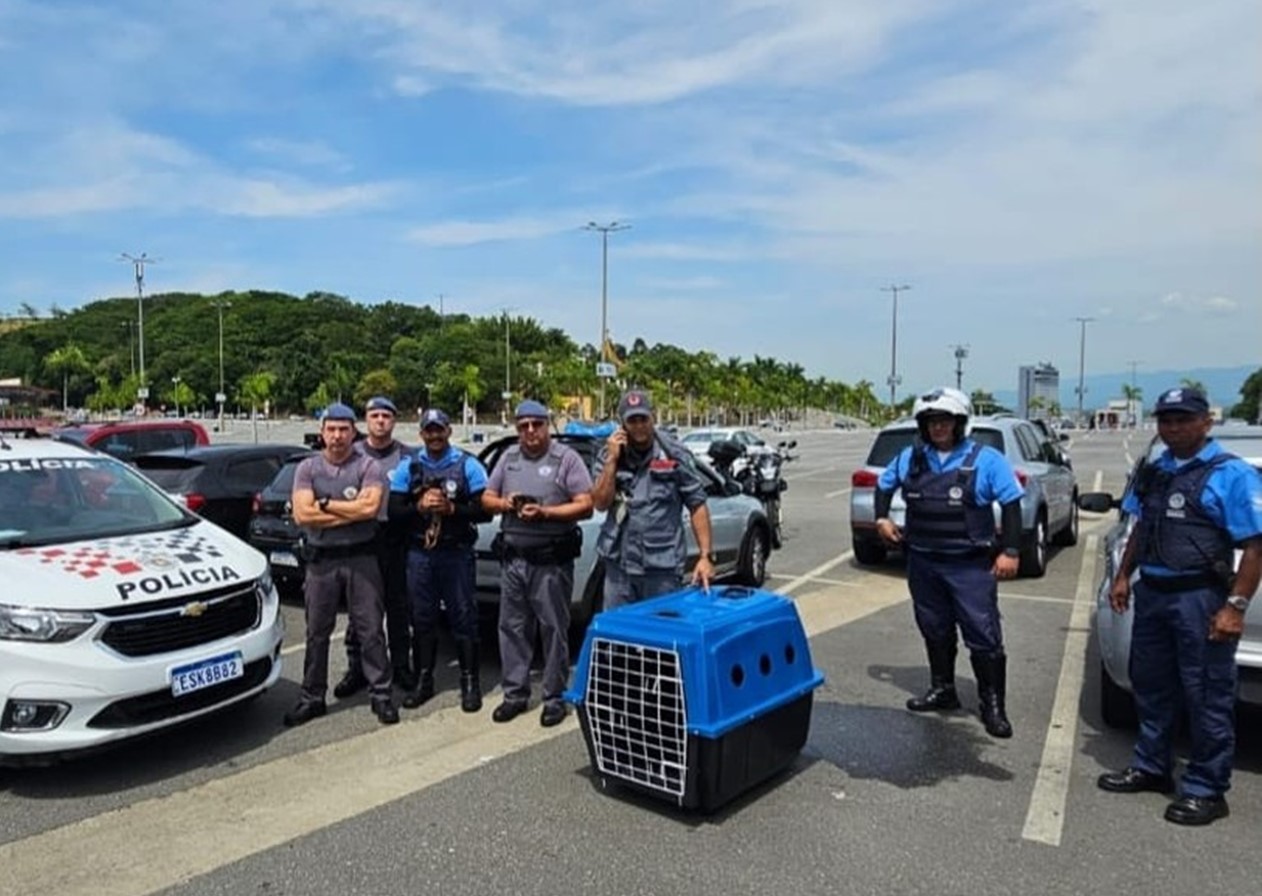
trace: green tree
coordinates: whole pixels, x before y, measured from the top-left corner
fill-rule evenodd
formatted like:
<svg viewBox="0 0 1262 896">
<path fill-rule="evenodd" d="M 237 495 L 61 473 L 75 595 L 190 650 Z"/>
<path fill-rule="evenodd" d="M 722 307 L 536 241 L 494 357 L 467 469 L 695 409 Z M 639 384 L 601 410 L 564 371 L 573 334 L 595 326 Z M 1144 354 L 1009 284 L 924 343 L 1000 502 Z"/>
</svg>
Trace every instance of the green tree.
<svg viewBox="0 0 1262 896">
<path fill-rule="evenodd" d="M 82 349 L 76 344 L 71 342 L 51 352 L 45 359 L 44 363 L 46 368 L 54 374 L 60 374 L 62 380 L 63 412 L 68 411 L 69 407 L 69 385 L 71 377 L 89 373 L 92 368 Z"/>
<path fill-rule="evenodd" d="M 1262 367 L 1247 378 L 1240 388 L 1239 393 L 1242 400 L 1231 408 L 1229 415 L 1249 422 L 1262 423 Z"/>
<path fill-rule="evenodd" d="M 273 389 L 277 379 L 276 374 L 270 371 L 260 371 L 244 376 L 240 382 L 238 392 L 240 401 L 250 406 L 250 412 L 254 442 L 258 442 L 258 410 L 260 406 L 269 408 Z"/>
<path fill-rule="evenodd" d="M 354 397 L 357 407 L 363 407 L 372 396 L 382 395 L 394 397 L 398 390 L 398 384 L 394 376 L 388 369 L 381 368 L 365 372 L 355 388 Z"/>
</svg>

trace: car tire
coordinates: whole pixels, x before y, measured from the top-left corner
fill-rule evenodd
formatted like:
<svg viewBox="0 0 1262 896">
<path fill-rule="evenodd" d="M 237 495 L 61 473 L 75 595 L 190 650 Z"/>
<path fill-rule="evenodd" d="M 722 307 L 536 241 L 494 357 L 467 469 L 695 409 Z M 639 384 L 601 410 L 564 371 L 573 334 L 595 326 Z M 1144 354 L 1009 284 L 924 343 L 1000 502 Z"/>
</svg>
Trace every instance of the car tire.
<svg viewBox="0 0 1262 896">
<path fill-rule="evenodd" d="M 873 566 L 884 564 L 887 556 L 887 549 L 880 542 L 854 537 L 852 541 L 854 557 L 859 564 Z"/>
<path fill-rule="evenodd" d="M 747 531 L 741 547 L 737 576 L 741 584 L 759 589 L 766 581 L 767 560 L 769 555 L 769 537 L 766 529 L 760 525 L 756 525 Z"/>
<path fill-rule="evenodd" d="M 1072 497 L 1070 518 L 1066 526 L 1055 536 L 1054 543 L 1059 546 L 1071 547 L 1077 544 L 1079 539 L 1080 521 L 1077 492 L 1075 491 Z"/>
<path fill-rule="evenodd" d="M 1019 571 L 1020 575 L 1030 578 L 1041 578 L 1046 572 L 1048 548 L 1046 513 L 1045 509 L 1040 509 L 1032 531 L 1026 537 L 1020 556 Z"/>
<path fill-rule="evenodd" d="M 1100 686 L 1101 716 L 1107 726 L 1115 728 L 1134 728 L 1137 724 L 1137 715 L 1133 696 L 1116 682 L 1109 673 L 1105 664 L 1100 662 Z"/>
</svg>

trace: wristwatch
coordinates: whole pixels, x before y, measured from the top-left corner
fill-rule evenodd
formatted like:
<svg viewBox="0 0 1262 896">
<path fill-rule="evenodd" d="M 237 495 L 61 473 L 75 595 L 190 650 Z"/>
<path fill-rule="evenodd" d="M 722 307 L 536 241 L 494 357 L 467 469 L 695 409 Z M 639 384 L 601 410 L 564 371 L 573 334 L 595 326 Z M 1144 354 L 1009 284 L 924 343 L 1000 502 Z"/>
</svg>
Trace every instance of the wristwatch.
<svg viewBox="0 0 1262 896">
<path fill-rule="evenodd" d="M 1247 611 L 1250 603 L 1250 598 L 1242 595 L 1231 595 L 1226 600 L 1226 604 L 1239 612 L 1244 613 Z"/>
<path fill-rule="evenodd" d="M 1002 550 L 1002 554 L 1007 557 L 1013 558 L 1017 558 L 1021 555 L 1019 549 L 1009 547 Z"/>
<path fill-rule="evenodd" d="M 319 498 L 317 502 L 318 506 L 321 511 L 327 511 L 328 504 L 331 499 L 327 496 Z"/>
<path fill-rule="evenodd" d="M 712 551 L 705 555 L 707 560 L 712 564 L 717 564 L 718 560 L 717 554 Z"/>
</svg>

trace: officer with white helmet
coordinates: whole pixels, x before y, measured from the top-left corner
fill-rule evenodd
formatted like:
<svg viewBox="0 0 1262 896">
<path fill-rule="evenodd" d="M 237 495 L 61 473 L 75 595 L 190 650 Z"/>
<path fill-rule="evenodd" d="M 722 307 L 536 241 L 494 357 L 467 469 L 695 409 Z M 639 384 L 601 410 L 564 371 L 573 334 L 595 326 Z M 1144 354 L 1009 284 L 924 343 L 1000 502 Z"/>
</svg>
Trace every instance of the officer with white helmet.
<svg viewBox="0 0 1262 896">
<path fill-rule="evenodd" d="M 954 681 L 958 629 L 970 653 L 978 688 L 981 718 L 989 735 L 1008 738 L 1013 733 L 1005 709 L 1006 663 L 998 602 L 997 579 L 1012 579 L 1017 573 L 1021 531 L 1020 499 L 1024 493 L 1009 462 L 1000 452 L 969 438 L 970 401 L 959 389 L 940 388 L 916 397 L 913 408 L 920 438 L 894 458 L 879 478 L 876 495 L 877 532 L 886 542 L 906 548 L 908 579 L 916 622 L 925 642 L 932 677 L 929 691 L 906 702 L 909 710 L 919 712 L 957 709 L 961 706 Z M 905 529 L 901 533 L 888 517 L 893 494 L 901 487 L 907 507 Z M 997 535 L 991 502 L 1001 506 L 1001 532 Z"/>
</svg>

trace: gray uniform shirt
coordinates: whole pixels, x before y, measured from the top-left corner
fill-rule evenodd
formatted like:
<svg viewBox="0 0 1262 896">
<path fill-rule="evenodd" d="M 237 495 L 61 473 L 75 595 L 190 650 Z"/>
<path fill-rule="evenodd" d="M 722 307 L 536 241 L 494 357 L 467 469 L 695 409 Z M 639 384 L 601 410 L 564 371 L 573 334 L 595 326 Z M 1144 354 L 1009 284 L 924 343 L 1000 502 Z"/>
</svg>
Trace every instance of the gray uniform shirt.
<svg viewBox="0 0 1262 896">
<path fill-rule="evenodd" d="M 373 459 L 354 450 L 342 464 L 329 463 L 321 453 L 302 460 L 296 469 L 294 479 L 294 491 L 310 489 L 318 500 L 323 497 L 338 500 L 354 499 L 366 485 L 379 487 L 384 500 L 385 491 L 380 465 Z M 318 547 L 329 547 L 353 545 L 371 541 L 377 535 L 378 523 L 375 519 L 328 528 L 302 527 L 307 544 Z"/>
<path fill-rule="evenodd" d="M 581 455 L 565 445 L 553 440 L 544 454 L 536 458 L 529 458 L 523 454 L 519 445 L 509 447 L 489 477 L 487 488 L 504 497 L 514 494 L 533 495 L 543 506 L 554 506 L 570 502 L 576 496 L 591 491 L 593 482 Z M 544 520 L 526 522 L 507 512 L 501 516 L 501 527 L 506 541 L 515 547 L 528 548 L 548 543 L 557 536 L 571 531 L 577 526 L 575 522 Z"/>
<path fill-rule="evenodd" d="M 629 447 L 623 449 L 616 474 L 614 502 L 606 515 L 597 543 L 598 554 L 633 575 L 649 572 L 676 571 L 682 573 L 686 557 L 683 509 L 692 510 L 706 502 L 705 483 L 690 452 L 676 441 L 659 432 L 647 452 L 637 452 Z M 607 452 L 602 452 L 597 471 L 598 477 L 606 461 Z"/>
<path fill-rule="evenodd" d="M 388 496 L 391 486 L 391 475 L 403 459 L 409 448 L 397 439 L 393 439 L 385 449 L 377 449 L 370 445 L 367 438 L 354 443 L 354 450 L 376 461 L 381 469 L 383 480 L 382 485 L 384 494 Z M 388 517 L 388 499 L 383 501 L 378 516 L 378 520 L 384 523 Z"/>
</svg>

